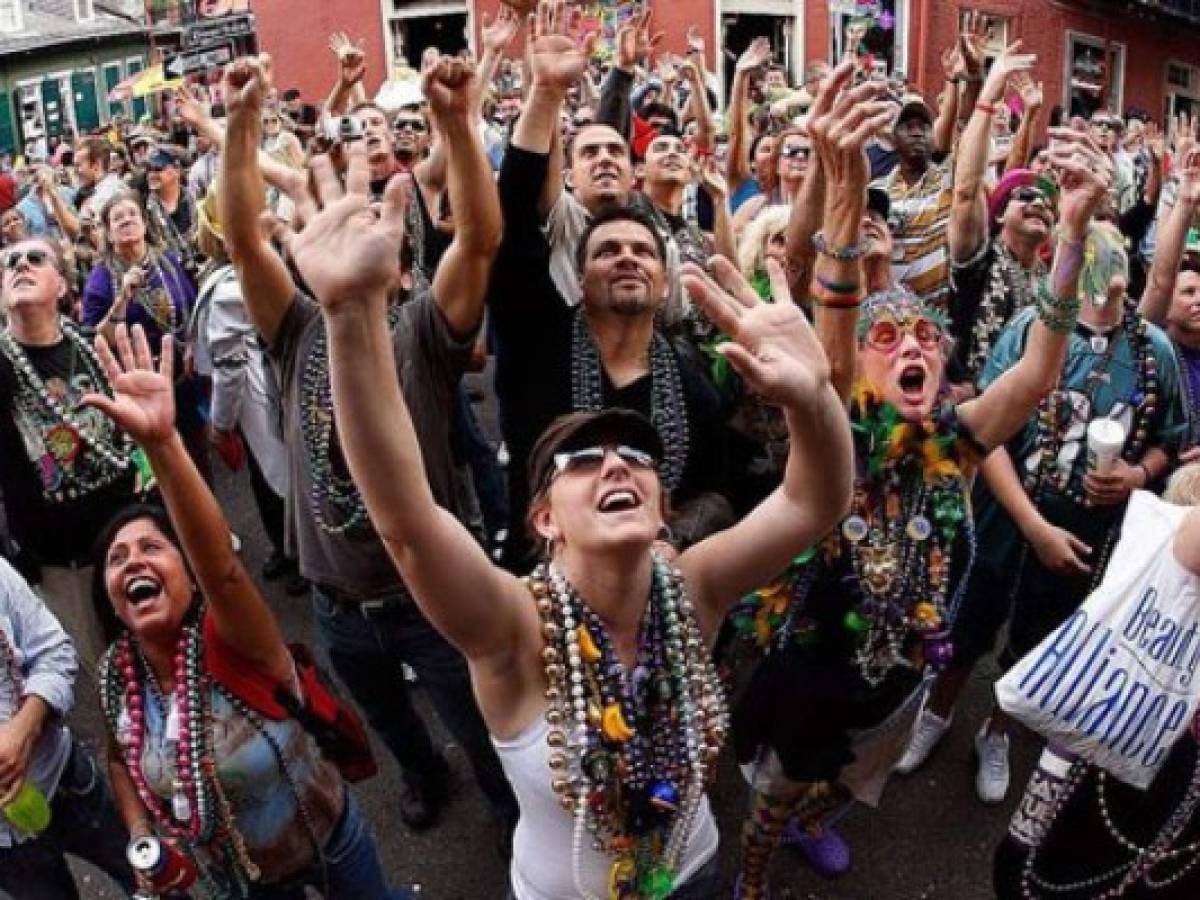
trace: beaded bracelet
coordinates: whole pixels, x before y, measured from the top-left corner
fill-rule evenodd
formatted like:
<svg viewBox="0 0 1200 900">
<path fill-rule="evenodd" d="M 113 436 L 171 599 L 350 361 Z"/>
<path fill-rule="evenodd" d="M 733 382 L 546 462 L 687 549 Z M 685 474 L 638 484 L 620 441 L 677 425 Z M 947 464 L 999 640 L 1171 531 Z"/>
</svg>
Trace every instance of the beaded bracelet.
<svg viewBox="0 0 1200 900">
<path fill-rule="evenodd" d="M 1038 312 L 1039 318 L 1051 331 L 1061 334 L 1067 334 L 1074 328 L 1080 307 L 1080 301 L 1077 294 L 1069 298 L 1061 298 L 1056 296 L 1049 289 L 1047 284 L 1044 280 L 1039 287 L 1038 298 Z"/>
<path fill-rule="evenodd" d="M 853 282 L 837 282 L 828 280 L 819 275 L 817 275 L 815 280 L 821 289 L 828 293 L 838 295 L 852 295 L 860 293 L 862 289 L 862 284 Z"/>
<path fill-rule="evenodd" d="M 813 235 L 812 240 L 813 247 L 819 254 L 841 262 L 853 262 L 861 259 L 865 255 L 867 244 L 861 241 L 856 245 L 852 245 L 840 247 L 832 247 L 828 242 L 823 232 L 818 232 Z"/>
</svg>

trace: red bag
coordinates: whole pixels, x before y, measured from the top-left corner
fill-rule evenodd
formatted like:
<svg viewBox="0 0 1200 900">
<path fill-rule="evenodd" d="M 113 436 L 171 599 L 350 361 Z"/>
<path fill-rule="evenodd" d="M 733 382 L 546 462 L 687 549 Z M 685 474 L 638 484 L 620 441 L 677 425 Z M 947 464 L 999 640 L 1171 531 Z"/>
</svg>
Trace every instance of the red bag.
<svg viewBox="0 0 1200 900">
<path fill-rule="evenodd" d="M 336 766 L 345 780 L 354 783 L 373 777 L 378 771 L 366 728 L 356 711 L 337 696 L 328 677 L 322 670 L 307 647 L 300 643 L 289 644 L 288 648 L 294 660 L 304 700 L 298 699 L 288 686 L 274 681 L 227 644 L 217 634 L 211 614 L 206 614 L 204 624 L 205 668 L 214 679 L 257 713 L 275 721 L 293 718 L 312 735 L 324 756 Z"/>
</svg>

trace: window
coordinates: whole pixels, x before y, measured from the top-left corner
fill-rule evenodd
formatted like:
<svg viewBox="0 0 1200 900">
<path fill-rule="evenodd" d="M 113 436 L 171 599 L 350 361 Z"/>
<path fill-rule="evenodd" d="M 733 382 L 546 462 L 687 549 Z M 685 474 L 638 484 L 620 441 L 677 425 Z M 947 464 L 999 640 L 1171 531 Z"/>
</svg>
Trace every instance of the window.
<svg viewBox="0 0 1200 900">
<path fill-rule="evenodd" d="M 830 0 L 831 38 L 832 59 L 840 60 L 847 50 L 848 34 L 852 28 L 862 35 L 859 43 L 861 48 L 873 57 L 875 68 L 880 74 L 903 75 L 907 72 L 908 0 L 875 0 L 865 3 L 854 0 Z"/>
<path fill-rule="evenodd" d="M 95 18 L 95 13 L 93 0 L 74 0 L 74 4 L 75 16 L 77 21 L 90 21 Z"/>
<path fill-rule="evenodd" d="M 0 0 L 0 32 L 20 32 L 23 28 L 23 12 L 22 8 L 23 0 Z"/>
<path fill-rule="evenodd" d="M 1065 88 L 1065 104 L 1068 115 L 1089 118 L 1097 110 L 1103 108 L 1118 114 L 1122 111 L 1125 48 L 1123 44 L 1108 42 L 1096 37 L 1075 32 L 1068 32 L 1064 82 Z"/>
</svg>

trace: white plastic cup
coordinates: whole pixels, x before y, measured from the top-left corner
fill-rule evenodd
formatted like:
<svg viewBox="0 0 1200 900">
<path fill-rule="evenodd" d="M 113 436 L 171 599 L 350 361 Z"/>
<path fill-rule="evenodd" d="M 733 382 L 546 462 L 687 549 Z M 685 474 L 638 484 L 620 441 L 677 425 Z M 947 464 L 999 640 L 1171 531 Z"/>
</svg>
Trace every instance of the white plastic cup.
<svg viewBox="0 0 1200 900">
<path fill-rule="evenodd" d="M 1087 434 L 1088 468 L 1094 473 L 1103 474 L 1113 467 L 1123 448 L 1126 438 L 1126 430 L 1118 421 L 1103 418 L 1094 420 L 1088 425 Z"/>
</svg>

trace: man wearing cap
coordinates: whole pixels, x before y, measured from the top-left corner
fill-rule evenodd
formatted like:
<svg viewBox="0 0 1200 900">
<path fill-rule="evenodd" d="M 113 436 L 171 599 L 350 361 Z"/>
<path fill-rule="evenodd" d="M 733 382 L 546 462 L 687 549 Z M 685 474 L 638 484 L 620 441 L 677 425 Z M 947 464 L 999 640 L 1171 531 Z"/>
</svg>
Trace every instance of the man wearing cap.
<svg viewBox="0 0 1200 900">
<path fill-rule="evenodd" d="M 1014 169 L 1005 174 L 988 198 L 985 184 L 992 124 L 996 114 L 1008 115 L 1002 103 L 1008 76 L 1031 68 L 1035 61 L 1033 56 L 1004 53 L 994 63 L 960 141 L 956 157 L 955 188 L 948 237 L 955 293 L 952 315 L 956 346 L 950 378 L 966 385 L 973 384 L 987 360 L 992 345 L 1010 319 L 1021 310 L 1035 304 L 1037 285 L 1047 270 L 1042 255 L 1052 237 L 1057 220 L 1056 189 L 1052 181 L 1027 169 Z"/>
<path fill-rule="evenodd" d="M 953 195 L 950 161 L 935 162 L 933 158 L 933 114 L 922 98 L 914 94 L 904 102 L 897 117 L 892 137 L 898 159 L 897 165 L 889 175 L 872 183 L 889 195 L 895 250 L 894 262 L 897 278 L 923 299 L 943 311 L 947 309 L 949 294 L 949 258 L 945 240 Z"/>
<path fill-rule="evenodd" d="M 152 150 L 146 160 L 146 169 L 149 192 L 147 198 L 147 210 L 149 217 L 165 240 L 168 249 L 172 250 L 190 271 L 194 268 L 195 253 L 193 240 L 196 224 L 195 202 L 182 181 L 180 161 L 174 151 L 165 146 L 161 145 Z"/>
</svg>

